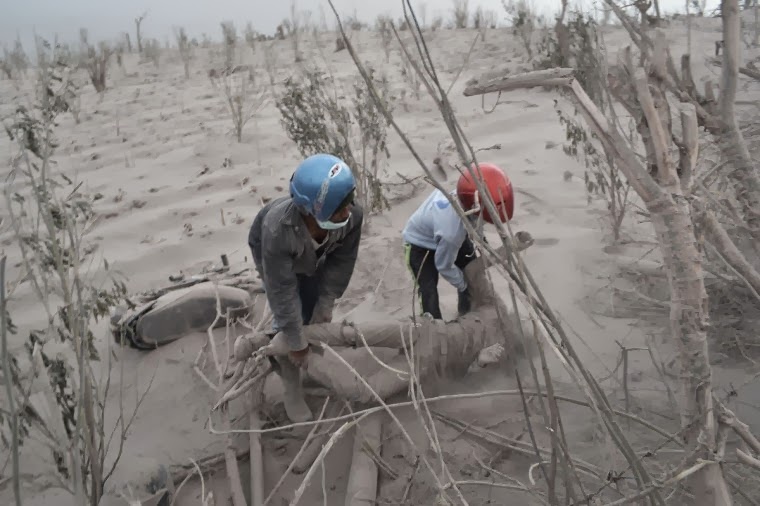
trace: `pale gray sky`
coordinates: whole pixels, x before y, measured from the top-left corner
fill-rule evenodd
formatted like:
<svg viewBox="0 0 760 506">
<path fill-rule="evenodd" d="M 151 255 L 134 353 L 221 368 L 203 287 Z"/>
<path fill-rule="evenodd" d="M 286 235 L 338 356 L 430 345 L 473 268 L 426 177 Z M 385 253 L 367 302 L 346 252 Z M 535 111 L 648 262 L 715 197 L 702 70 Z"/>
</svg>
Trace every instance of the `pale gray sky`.
<svg viewBox="0 0 760 506">
<path fill-rule="evenodd" d="M 9 44 L 20 34 L 27 53 L 33 53 L 33 33 L 36 32 L 51 39 L 56 32 L 63 41 L 77 41 L 80 27 L 88 28 L 91 41 L 112 40 L 121 32 L 128 31 L 134 41 L 134 18 L 147 9 L 148 15 L 142 25 L 142 30 L 146 37 L 154 37 L 163 43 L 167 37 L 172 38 L 172 26 L 184 26 L 191 37 L 200 37 L 204 32 L 217 41 L 221 37 L 220 22 L 231 19 L 240 30 L 250 20 L 256 30 L 271 34 L 278 23 L 289 14 L 290 0 L 22 0 L 0 0 L 0 45 Z M 361 20 L 373 21 L 379 13 L 390 13 L 396 18 L 402 14 L 401 0 L 332 0 L 342 17 L 356 13 Z M 419 16 L 421 5 L 426 5 L 428 22 L 438 14 L 450 20 L 454 0 L 413 0 L 412 4 Z M 334 17 L 326 0 L 295 0 L 298 11 L 312 11 L 312 20 L 320 22 L 320 5 L 324 11 L 329 26 L 333 25 Z M 500 0 L 469 0 L 471 12 L 477 5 L 496 11 L 502 21 L 506 18 Z M 560 0 L 530 0 L 542 13 L 549 14 L 559 8 Z M 660 0 L 662 9 L 669 12 L 684 10 L 684 0 Z M 594 6 L 594 0 L 580 0 L 586 7 Z M 719 0 L 709 0 L 708 5 L 716 4 Z"/>
</svg>

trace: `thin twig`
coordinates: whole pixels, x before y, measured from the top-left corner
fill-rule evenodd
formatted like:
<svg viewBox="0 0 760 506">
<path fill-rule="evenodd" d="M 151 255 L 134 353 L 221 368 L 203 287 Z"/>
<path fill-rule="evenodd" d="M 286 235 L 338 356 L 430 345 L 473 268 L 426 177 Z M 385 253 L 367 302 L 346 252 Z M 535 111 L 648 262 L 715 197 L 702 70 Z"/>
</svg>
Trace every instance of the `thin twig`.
<svg viewBox="0 0 760 506">
<path fill-rule="evenodd" d="M 473 40 L 466 55 L 462 64 L 453 79 L 446 92 L 447 96 L 449 94 L 459 78 L 461 74 L 467 66 L 476 44 L 479 37 L 478 33 Z"/>
<path fill-rule="evenodd" d="M 297 422 L 276 427 L 252 431 L 244 429 L 221 430 L 215 429 L 209 417 L 209 431 L 217 435 L 256 432 L 261 434 L 279 432 L 295 428 L 350 420 L 358 415 L 375 413 L 386 409 L 386 406 L 374 406 L 349 414 L 327 419 L 303 422 Z M 501 396 L 512 396 L 521 394 L 520 390 L 494 390 L 481 392 L 443 395 L 426 398 L 426 402 L 436 402 L 466 399 L 476 399 Z M 629 419 L 650 430 L 664 437 L 670 437 L 669 433 L 647 421 L 635 415 L 617 410 L 613 410 L 614 414 L 623 418 Z M 559 395 L 555 395 L 555 399 L 577 405 L 592 408 L 589 402 Z M 403 401 L 395 403 L 386 404 L 387 408 L 393 409 L 413 406 L 415 401 Z M 545 396 L 548 394 L 534 391 L 524 391 L 525 396 Z"/>
<path fill-rule="evenodd" d="M 717 465 L 716 462 L 702 460 L 693 466 L 681 472 L 677 475 L 659 484 L 653 485 L 635 494 L 607 504 L 604 506 L 621 506 L 635 502 L 652 494 L 656 491 L 681 481 L 685 479 L 708 465 Z"/>
<path fill-rule="evenodd" d="M 381 405 L 379 407 L 387 412 L 411 447 L 419 453 L 413 440 L 404 426 L 390 408 L 374 389 L 367 382 L 343 357 L 327 344 L 323 343 L 322 348 L 329 352 L 351 371 L 354 376 L 364 385 Z M 427 459 L 421 456 L 423 462 L 426 466 L 434 480 L 439 491 L 443 491 L 443 484 L 439 479 Z M 337 432 L 343 432 L 369 415 L 372 412 L 368 410 L 353 422 L 345 423 Z M 328 446 L 332 446 L 337 438 L 332 436 L 319 456 L 323 459 L 327 455 L 325 449 L 329 450 Z M 462 495 L 458 488 L 453 488 L 465 505 L 467 502 Z M 299 490 L 303 493 L 307 479 L 305 478 Z M 314 464 L 309 471 L 311 473 L 314 468 Z M 295 501 L 290 504 L 295 506 Z"/>
</svg>

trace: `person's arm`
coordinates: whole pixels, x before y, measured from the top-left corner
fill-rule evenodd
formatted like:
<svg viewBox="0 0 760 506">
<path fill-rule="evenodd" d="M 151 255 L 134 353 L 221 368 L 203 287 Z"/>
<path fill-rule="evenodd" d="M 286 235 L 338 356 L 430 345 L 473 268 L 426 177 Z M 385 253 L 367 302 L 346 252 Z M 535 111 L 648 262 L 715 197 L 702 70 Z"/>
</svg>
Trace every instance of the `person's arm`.
<svg viewBox="0 0 760 506">
<path fill-rule="evenodd" d="M 440 275 L 461 292 L 467 289 L 467 284 L 461 269 L 455 265 L 459 251 L 466 237 L 466 230 L 459 217 L 449 206 L 434 216 L 434 234 L 437 244 L 434 257 L 435 265 Z"/>
<path fill-rule="evenodd" d="M 292 246 L 286 238 L 277 229 L 273 230 L 265 223 L 262 229 L 262 266 L 263 278 L 267 299 L 273 315 L 281 330 L 285 335 L 288 345 L 292 351 L 301 350 L 307 345 L 302 335 L 302 326 L 301 303 L 298 291 L 298 283 L 293 264 L 294 255 Z"/>
<path fill-rule="evenodd" d="M 351 211 L 351 218 L 347 225 L 350 229 L 339 245 L 329 254 L 325 260 L 318 305 L 331 304 L 343 295 L 352 277 L 358 254 L 362 231 L 363 217 L 363 209 L 355 204 Z"/>
<path fill-rule="evenodd" d="M 263 231 L 261 223 L 263 219 L 262 212 L 260 212 L 255 218 L 250 228 L 248 238 L 248 242 L 255 268 L 259 276 L 263 280 L 264 278 L 262 270 L 262 250 L 261 235 Z"/>
</svg>

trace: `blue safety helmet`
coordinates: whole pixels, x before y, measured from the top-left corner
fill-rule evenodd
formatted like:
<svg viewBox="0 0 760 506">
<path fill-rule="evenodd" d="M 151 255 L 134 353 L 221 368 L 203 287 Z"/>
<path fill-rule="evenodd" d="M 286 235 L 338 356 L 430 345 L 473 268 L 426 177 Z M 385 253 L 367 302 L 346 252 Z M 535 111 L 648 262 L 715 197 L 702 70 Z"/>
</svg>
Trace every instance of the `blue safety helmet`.
<svg viewBox="0 0 760 506">
<path fill-rule="evenodd" d="M 328 225 L 331 215 L 353 202 L 355 189 L 355 181 L 352 171 L 344 161 L 337 157 L 329 154 L 317 154 L 308 157 L 299 164 L 292 176 L 290 182 L 290 194 L 295 204 L 304 212 L 313 216 L 322 228 L 335 228 Z"/>
</svg>

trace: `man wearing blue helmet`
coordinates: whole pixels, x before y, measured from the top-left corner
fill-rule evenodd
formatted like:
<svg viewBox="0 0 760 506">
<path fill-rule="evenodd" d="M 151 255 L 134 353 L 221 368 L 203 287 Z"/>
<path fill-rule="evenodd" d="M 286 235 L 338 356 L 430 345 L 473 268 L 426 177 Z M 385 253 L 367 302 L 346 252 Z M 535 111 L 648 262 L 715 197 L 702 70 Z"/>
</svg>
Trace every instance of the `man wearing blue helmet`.
<svg viewBox="0 0 760 506">
<path fill-rule="evenodd" d="M 253 221 L 248 240 L 256 268 L 263 281 L 268 302 L 274 316 L 273 331 L 284 333 L 290 349 L 289 360 L 278 360 L 279 372 L 285 387 L 285 407 L 289 418 L 295 422 L 311 420 L 312 414 L 302 395 L 299 367 L 305 364 L 309 349 L 302 335 L 302 325 L 331 322 L 335 300 L 342 296 L 352 276 L 358 253 L 363 219 L 362 208 L 354 204 L 355 182 L 351 169 L 340 158 L 327 154 L 317 154 L 302 160 L 290 179 L 290 196 L 274 200 L 262 208 Z"/>
</svg>

